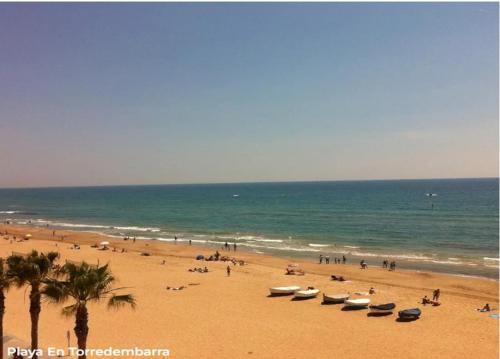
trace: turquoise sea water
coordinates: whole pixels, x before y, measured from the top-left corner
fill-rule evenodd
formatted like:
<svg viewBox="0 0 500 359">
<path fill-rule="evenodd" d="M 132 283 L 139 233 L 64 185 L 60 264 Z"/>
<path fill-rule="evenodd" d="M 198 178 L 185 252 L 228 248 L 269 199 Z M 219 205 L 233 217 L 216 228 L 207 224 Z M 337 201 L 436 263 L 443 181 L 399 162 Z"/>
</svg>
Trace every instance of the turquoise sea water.
<svg viewBox="0 0 500 359">
<path fill-rule="evenodd" d="M 357 263 L 362 259 L 378 266 L 383 259 L 396 260 L 398 267 L 439 271 L 458 274 L 498 278 L 499 220 L 499 181 L 494 179 L 367 181 L 318 182 L 137 186 L 25 189 L 0 189 L 0 219 L 22 224 L 30 222 L 35 225 L 100 232 L 112 235 L 171 241 L 175 235 L 182 241 L 192 240 L 194 245 L 199 244 L 219 246 L 226 241 L 238 243 L 239 247 L 260 253 L 288 256 L 310 256 L 316 258 L 321 254 L 340 257 L 345 254 L 349 261 Z M 434 193 L 438 196 L 428 197 L 426 193 Z"/>
</svg>

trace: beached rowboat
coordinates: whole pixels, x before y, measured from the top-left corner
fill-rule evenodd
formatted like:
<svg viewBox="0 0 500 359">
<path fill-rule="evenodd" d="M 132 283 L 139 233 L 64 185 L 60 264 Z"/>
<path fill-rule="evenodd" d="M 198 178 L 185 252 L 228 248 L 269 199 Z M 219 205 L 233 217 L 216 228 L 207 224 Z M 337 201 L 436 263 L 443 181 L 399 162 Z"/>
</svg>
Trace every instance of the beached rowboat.
<svg viewBox="0 0 500 359">
<path fill-rule="evenodd" d="M 349 299 L 349 294 L 345 293 L 341 294 L 323 294 L 323 301 L 326 303 L 342 303 L 347 299 Z"/>
<path fill-rule="evenodd" d="M 396 306 L 394 303 L 385 303 L 387 304 L 376 305 L 372 305 L 369 307 L 371 312 L 374 313 L 392 313 Z"/>
<path fill-rule="evenodd" d="M 355 299 L 347 299 L 344 301 L 344 305 L 347 307 L 365 307 L 369 305 L 370 303 L 370 299 L 368 298 L 359 298 Z"/>
<path fill-rule="evenodd" d="M 294 297 L 297 298 L 313 298 L 317 296 L 319 294 L 320 290 L 318 289 L 309 289 L 305 290 L 299 290 L 294 293 Z"/>
<path fill-rule="evenodd" d="M 284 286 L 282 287 L 274 287 L 270 288 L 270 291 L 271 295 L 287 295 L 292 294 L 301 289 L 299 286 Z"/>
<path fill-rule="evenodd" d="M 421 310 L 418 308 L 411 308 L 413 309 L 408 309 L 400 311 L 398 314 L 400 319 L 417 319 L 419 318 L 421 314 Z"/>
</svg>

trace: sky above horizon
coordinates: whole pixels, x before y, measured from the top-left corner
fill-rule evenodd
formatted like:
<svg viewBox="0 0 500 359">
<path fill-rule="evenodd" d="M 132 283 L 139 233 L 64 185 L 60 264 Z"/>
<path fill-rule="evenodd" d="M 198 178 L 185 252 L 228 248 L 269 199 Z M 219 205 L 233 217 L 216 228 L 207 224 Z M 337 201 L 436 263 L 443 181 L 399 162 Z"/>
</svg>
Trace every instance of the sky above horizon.
<svg viewBox="0 0 500 359">
<path fill-rule="evenodd" d="M 499 72 L 498 3 L 298 3 L 284 4 L 244 3 L 64 4 L 60 3 L 28 4 L 1 3 L 0 14 L 0 187 L 192 183 L 316 180 L 497 177 L 499 169 Z"/>
</svg>

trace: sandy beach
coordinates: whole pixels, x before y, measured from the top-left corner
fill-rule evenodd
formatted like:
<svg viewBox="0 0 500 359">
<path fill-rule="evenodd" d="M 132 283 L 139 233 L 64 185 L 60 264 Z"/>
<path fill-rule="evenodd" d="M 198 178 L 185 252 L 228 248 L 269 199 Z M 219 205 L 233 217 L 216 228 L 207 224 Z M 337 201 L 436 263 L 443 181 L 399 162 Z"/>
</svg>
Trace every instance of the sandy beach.
<svg viewBox="0 0 500 359">
<path fill-rule="evenodd" d="M 244 252 L 220 252 L 246 261 L 244 266 L 232 266 L 231 277 L 226 274 L 227 263 L 195 261 L 195 255 L 211 255 L 215 249 L 182 243 L 176 244 L 154 241 L 126 241 L 86 232 L 58 231 L 54 237 L 51 229 L 24 226 L 0 225 L 0 232 L 9 231 L 9 239 L 0 239 L 0 256 L 5 257 L 15 252 L 25 253 L 33 249 L 44 251 L 57 250 L 61 253 L 60 264 L 67 260 L 109 263 L 121 286 L 130 287 L 128 291 L 137 297 L 137 309 L 107 310 L 105 304 L 90 306 L 88 348 L 169 348 L 172 358 L 358 358 L 499 358 L 499 321 L 475 310 L 487 303 L 498 313 L 498 281 L 432 273 L 399 270 L 392 272 L 379 268 L 360 269 L 357 263 L 321 265 L 302 260 L 273 257 Z M 279 285 L 313 286 L 326 293 L 367 291 L 373 286 L 377 293 L 370 297 L 373 303 L 396 302 L 397 310 L 418 307 L 424 312 L 419 320 L 405 323 L 396 321 L 397 314 L 383 317 L 369 317 L 366 310 L 342 311 L 342 305 L 321 305 L 321 297 L 304 301 L 293 301 L 291 297 L 268 297 L 269 287 Z M 71 330 L 71 345 L 76 345 L 73 329 L 73 319 L 60 316 L 60 306 L 44 302 L 42 310 L 39 329 L 41 347 L 53 346 L 67 348 L 66 331 Z M 7 295 L 4 333 L 29 341 L 30 326 L 27 291 L 23 288 L 10 290 Z M 441 307 L 424 306 L 418 303 L 424 295 L 431 297 L 435 288 L 441 288 Z M 286 276 L 284 268 L 292 261 L 298 263 L 306 272 L 306 276 Z M 119 251 L 100 251 L 89 246 L 104 240 L 111 242 L 110 248 L 116 247 Z M 210 273 L 190 273 L 187 269 L 206 265 Z M 34 236 L 28 241 L 11 241 L 13 233 L 18 238 L 29 232 Z M 343 283 L 329 280 L 331 274 L 341 275 L 350 281 Z M 187 288 L 179 291 L 166 290 L 166 286 Z M 71 249 L 73 242 L 81 246 L 80 250 Z M 151 256 L 141 256 L 140 252 L 149 252 Z"/>
</svg>

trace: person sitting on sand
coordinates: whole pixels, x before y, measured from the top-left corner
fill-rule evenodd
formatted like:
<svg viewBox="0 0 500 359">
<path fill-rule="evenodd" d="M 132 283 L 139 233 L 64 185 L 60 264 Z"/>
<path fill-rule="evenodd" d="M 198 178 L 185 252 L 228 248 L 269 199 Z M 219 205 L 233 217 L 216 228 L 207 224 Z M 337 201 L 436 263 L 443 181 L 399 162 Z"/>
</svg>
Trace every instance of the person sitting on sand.
<svg viewBox="0 0 500 359">
<path fill-rule="evenodd" d="M 375 294 L 375 290 L 372 286 L 369 290 L 369 293 L 370 295 Z"/>
<path fill-rule="evenodd" d="M 430 304 L 431 302 L 428 298 L 426 294 L 422 299 L 422 303 L 423 305 Z"/>
<path fill-rule="evenodd" d="M 205 266 L 203 270 L 203 272 L 206 272 L 204 273 L 208 272 L 208 268 Z"/>
<path fill-rule="evenodd" d="M 484 307 L 480 309 L 478 307 L 477 311 L 482 312 L 490 312 L 491 310 L 491 309 L 488 303 L 486 303 Z"/>
</svg>

